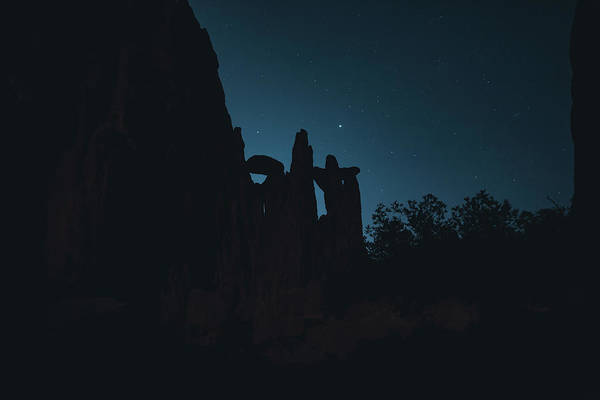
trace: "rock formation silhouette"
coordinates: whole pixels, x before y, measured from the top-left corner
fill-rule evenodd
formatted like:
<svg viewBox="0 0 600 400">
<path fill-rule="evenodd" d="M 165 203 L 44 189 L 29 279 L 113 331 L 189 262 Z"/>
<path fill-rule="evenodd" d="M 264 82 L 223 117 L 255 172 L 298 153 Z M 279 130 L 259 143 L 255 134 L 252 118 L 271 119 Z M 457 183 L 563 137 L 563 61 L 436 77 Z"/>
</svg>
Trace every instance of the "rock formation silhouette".
<svg viewBox="0 0 600 400">
<path fill-rule="evenodd" d="M 260 155 L 256 155 L 249 158 L 246 162 L 247 168 L 250 173 L 261 174 L 269 176 L 279 176 L 284 174 L 284 165 L 280 162 L 268 156 Z"/>
<path fill-rule="evenodd" d="M 572 87 L 571 133 L 574 145 L 574 168 L 575 172 L 574 181 L 573 213 L 575 225 L 574 234 L 569 244 L 574 278 L 569 283 L 574 293 L 578 293 L 580 299 L 579 312 L 572 315 L 573 325 L 580 334 L 574 353 L 582 360 L 593 362 L 600 354 L 600 347 L 597 338 L 600 333 L 595 319 L 587 317 L 594 314 L 600 302 L 597 287 L 596 269 L 588 262 L 596 257 L 596 232 L 599 221 L 596 205 L 596 174 L 597 130 L 600 87 L 600 59 L 597 53 L 597 39 L 600 35 L 598 20 L 600 16 L 600 3 L 592 0 L 578 0 L 571 33 L 570 54 L 572 73 Z"/>
<path fill-rule="evenodd" d="M 596 19 L 600 16 L 600 3 L 593 1 L 581 0 L 577 3 L 572 30 L 570 49 L 570 54 L 572 73 L 572 99 L 571 130 L 575 153 L 575 193 L 573 203 L 574 214 L 580 229 L 587 232 L 591 231 L 597 222 L 597 214 L 594 210 L 595 196 L 595 186 L 591 183 L 595 178 L 594 172 L 595 136 L 593 132 L 597 123 L 598 95 L 600 91 L 600 78 L 597 72 L 600 68 L 600 59 L 594 51 L 596 40 L 600 32 Z"/>
<path fill-rule="evenodd" d="M 337 160 L 333 155 L 326 156 L 326 168 L 324 169 L 318 167 L 314 167 L 314 179 L 323 191 L 325 196 L 325 203 L 328 214 L 334 215 L 342 212 L 344 200 L 344 180 L 349 180 L 358 174 L 360 171 L 357 167 L 347 168 L 339 168 Z"/>
<path fill-rule="evenodd" d="M 255 342 L 301 330 L 306 318 L 323 314 L 321 294 L 325 277 L 332 271 L 343 271 L 363 246 L 357 168 L 338 168 L 334 157 L 328 156 L 325 170 L 315 168 L 306 130 L 296 133 L 289 173 L 282 163 L 267 156 L 245 157 L 241 128 L 233 128 L 218 73 L 218 62 L 207 32 L 199 26 L 186 0 L 106 0 L 42 5 L 26 26 L 21 27 L 27 45 L 11 60 L 9 98 L 12 115 L 8 126 L 36 144 L 33 190 L 40 204 L 30 208 L 32 217 L 37 219 L 33 233 L 42 240 L 36 253 L 48 272 L 49 316 L 49 323 L 55 339 L 67 342 L 95 339 L 155 343 L 158 339 L 171 342 L 209 344 L 218 338 L 229 321 L 236 320 L 252 325 Z M 73 309 L 100 303 L 114 305 L 113 330 L 106 321 L 87 326 Z M 313 179 L 325 190 L 328 214 L 318 222 Z M 250 172 L 269 176 L 262 185 L 251 182 Z"/>
</svg>

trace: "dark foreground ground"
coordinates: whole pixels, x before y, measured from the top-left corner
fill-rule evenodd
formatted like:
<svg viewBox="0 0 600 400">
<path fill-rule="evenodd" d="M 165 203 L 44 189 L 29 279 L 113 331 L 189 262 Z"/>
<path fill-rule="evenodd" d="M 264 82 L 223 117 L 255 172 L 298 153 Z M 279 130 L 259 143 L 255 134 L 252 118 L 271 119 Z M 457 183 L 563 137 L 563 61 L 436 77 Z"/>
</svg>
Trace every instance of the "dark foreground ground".
<svg viewBox="0 0 600 400">
<path fill-rule="evenodd" d="M 355 390 L 362 389 L 373 399 L 388 395 L 407 398 L 472 398 L 543 399 L 547 398 L 578 399 L 599 399 L 598 368 L 593 324 L 588 324 L 591 310 L 582 305 L 551 309 L 540 307 L 517 307 L 505 308 L 489 305 L 480 307 L 480 319 L 469 328 L 462 331 L 442 329 L 432 324 L 419 326 L 409 336 L 397 334 L 370 340 L 361 339 L 350 353 L 341 357 L 330 355 L 316 362 L 273 361 L 273 348 L 288 355 L 308 339 L 301 337 L 254 345 L 249 340 L 251 328 L 241 323 L 231 324 L 214 346 L 163 346 L 164 338 L 144 334 L 143 323 L 124 310 L 119 313 L 81 320 L 75 325 L 50 333 L 50 359 L 57 362 L 48 372 L 57 372 L 64 367 L 75 370 L 74 375 L 86 379 L 100 377 L 110 384 L 112 373 L 119 371 L 119 377 L 132 377 L 140 373 L 148 377 L 158 373 L 178 376 L 184 385 L 212 385 L 221 380 L 228 382 L 222 389 L 265 394 L 272 392 L 286 398 L 288 394 L 324 395 L 328 393 L 338 396 L 355 394 Z"/>
</svg>

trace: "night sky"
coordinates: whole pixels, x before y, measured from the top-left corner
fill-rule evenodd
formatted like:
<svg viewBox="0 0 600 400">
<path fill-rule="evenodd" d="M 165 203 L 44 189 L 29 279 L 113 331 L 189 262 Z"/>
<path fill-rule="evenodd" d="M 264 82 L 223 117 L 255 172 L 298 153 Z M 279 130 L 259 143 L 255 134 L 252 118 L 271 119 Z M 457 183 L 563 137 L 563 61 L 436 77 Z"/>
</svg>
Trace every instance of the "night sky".
<svg viewBox="0 0 600 400">
<path fill-rule="evenodd" d="M 220 74 L 234 126 L 242 127 L 246 157 L 263 153 L 282 161 L 289 170 L 295 133 L 302 127 L 308 131 L 316 165 L 324 167 L 326 154 L 334 154 L 342 167 L 358 166 L 365 225 L 378 202 L 405 202 L 431 192 L 451 206 L 485 188 L 496 198 L 510 200 L 517 208 L 531 210 L 552 206 L 547 197 L 568 205 L 573 192 L 573 148 L 570 136 L 570 91 L 569 38 L 575 0 L 442 1 L 437 0 L 341 1 L 189 0 L 201 25 L 207 29 L 220 62 Z M 317 187 L 319 214 L 325 213 L 322 193 Z"/>
</svg>

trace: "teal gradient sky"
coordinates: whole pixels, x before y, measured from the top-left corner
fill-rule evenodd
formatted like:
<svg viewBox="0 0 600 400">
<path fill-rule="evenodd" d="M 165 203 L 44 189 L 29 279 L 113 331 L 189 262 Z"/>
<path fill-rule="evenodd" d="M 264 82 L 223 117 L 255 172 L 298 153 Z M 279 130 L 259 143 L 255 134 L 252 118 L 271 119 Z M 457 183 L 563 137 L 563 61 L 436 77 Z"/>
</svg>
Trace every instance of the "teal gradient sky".
<svg viewBox="0 0 600 400">
<path fill-rule="evenodd" d="M 419 0 L 401 1 L 263 1 L 189 0 L 201 25 L 208 30 L 220 63 L 220 75 L 226 94 L 226 100 L 234 125 L 242 127 L 247 157 L 261 153 L 280 159 L 289 171 L 294 134 L 301 128 L 307 129 L 317 165 L 324 166 L 326 154 L 335 154 L 341 166 L 359 166 L 364 223 L 368 223 L 377 203 L 415 199 L 431 192 L 451 206 L 485 188 L 498 199 L 508 199 L 518 208 L 531 210 L 552 206 L 547 197 L 568 205 L 573 191 L 573 148 L 570 136 L 570 70 L 568 54 L 569 36 L 575 1 L 564 0 L 450 1 Z M 320 215 L 324 212 L 322 193 L 316 188 Z"/>
</svg>

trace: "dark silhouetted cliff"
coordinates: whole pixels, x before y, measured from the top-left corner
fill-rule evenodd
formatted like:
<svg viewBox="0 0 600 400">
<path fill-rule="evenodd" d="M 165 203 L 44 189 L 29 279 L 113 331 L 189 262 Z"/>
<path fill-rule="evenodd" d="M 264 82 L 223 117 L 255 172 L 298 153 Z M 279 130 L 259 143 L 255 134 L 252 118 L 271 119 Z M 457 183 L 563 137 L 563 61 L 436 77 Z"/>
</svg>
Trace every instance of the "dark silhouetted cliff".
<svg viewBox="0 0 600 400">
<path fill-rule="evenodd" d="M 9 98 L 12 129 L 31 143 L 32 186 L 39 202 L 31 214 L 39 240 L 34 252 L 48 273 L 49 324 L 55 338 L 69 340 L 153 341 L 160 337 L 167 342 L 209 344 L 222 335 L 224 327 L 236 320 L 252 327 L 254 342 L 282 334 L 281 324 L 302 330 L 307 317 L 316 318 L 324 312 L 321 297 L 325 280 L 345 269 L 362 253 L 362 229 L 357 170 L 328 165 L 321 174 L 327 182 L 328 215 L 317 222 L 312 150 L 305 130 L 297 133 L 289 172 L 277 161 L 265 156 L 254 156 L 246 163 L 241 129 L 232 127 L 218 73 L 218 62 L 207 33 L 198 24 L 186 0 L 106 1 L 44 4 L 20 29 L 25 46 L 15 47 L 9 74 Z M 252 183 L 249 172 L 269 175 L 263 184 Z"/>
</svg>

